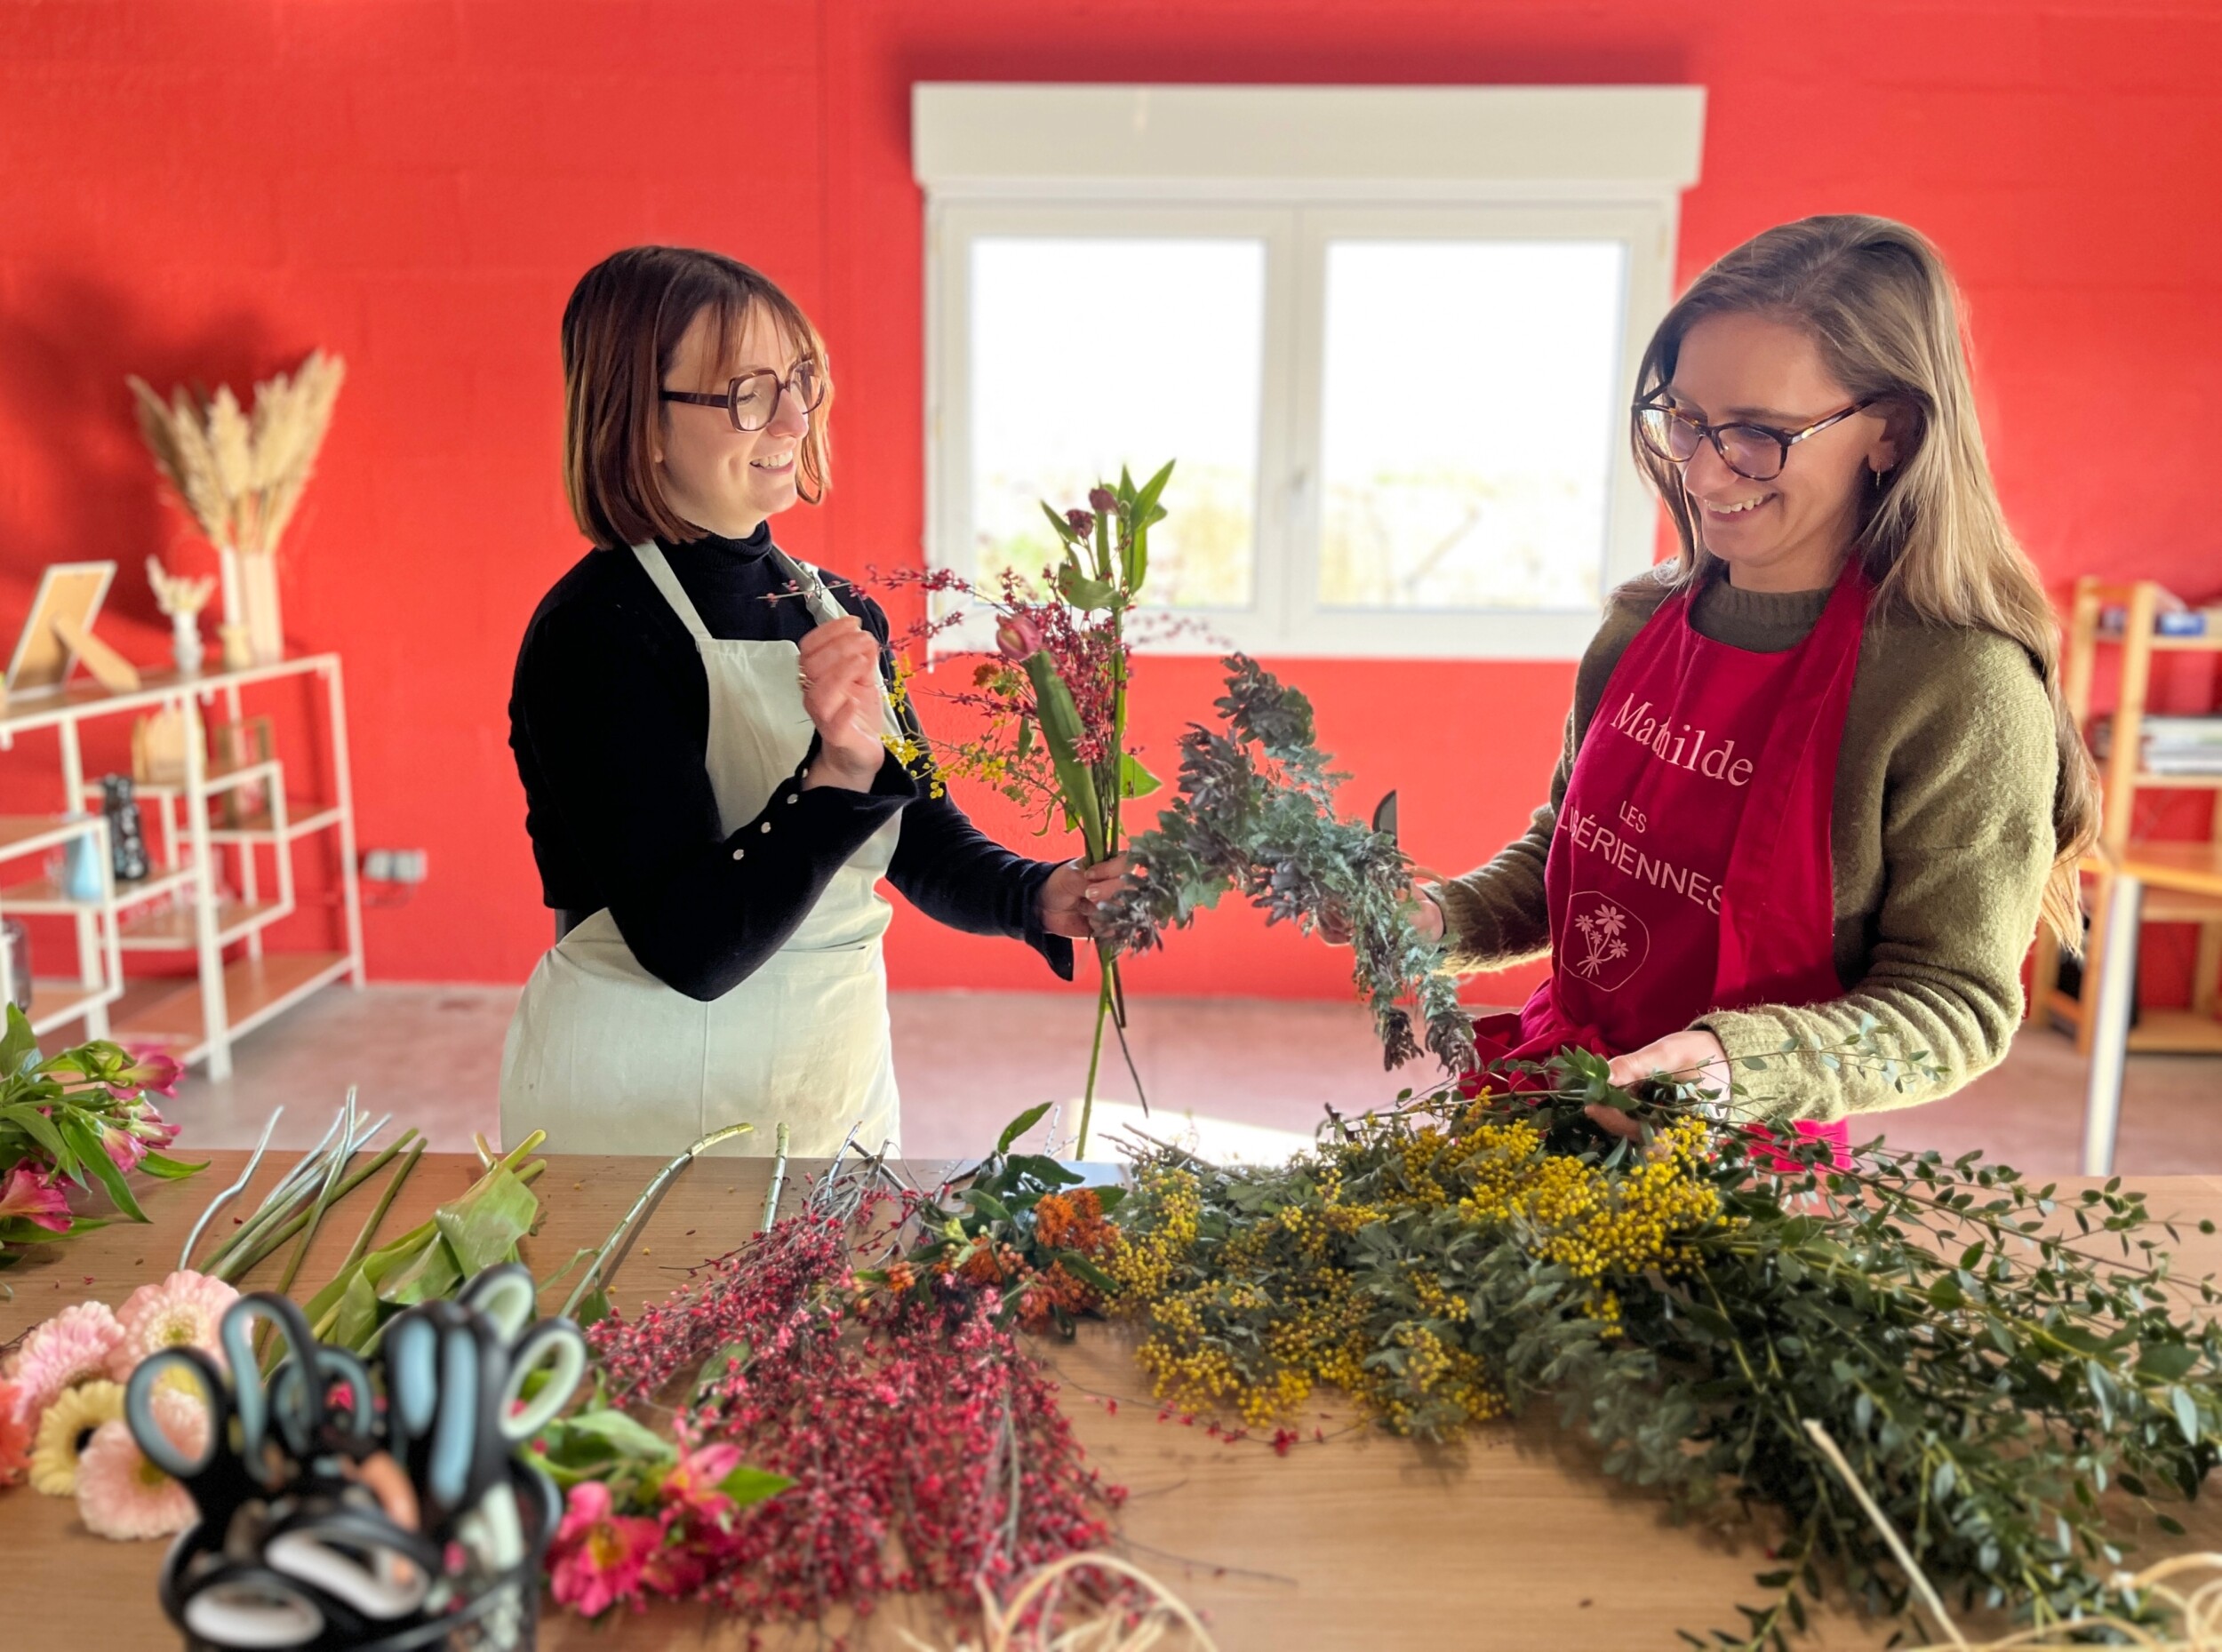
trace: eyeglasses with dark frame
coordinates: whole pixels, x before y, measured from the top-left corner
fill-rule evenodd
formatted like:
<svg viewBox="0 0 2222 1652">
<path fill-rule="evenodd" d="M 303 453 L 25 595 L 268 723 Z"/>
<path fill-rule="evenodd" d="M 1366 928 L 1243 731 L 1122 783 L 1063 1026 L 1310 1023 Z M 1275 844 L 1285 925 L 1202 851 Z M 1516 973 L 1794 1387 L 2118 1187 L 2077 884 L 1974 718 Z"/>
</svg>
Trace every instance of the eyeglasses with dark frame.
<svg viewBox="0 0 2222 1652">
<path fill-rule="evenodd" d="M 1880 397 L 1866 397 L 1794 431 L 1741 420 L 1714 425 L 1695 419 L 1668 404 L 1652 401 L 1635 403 L 1631 411 L 1637 435 L 1650 451 L 1670 463 L 1685 466 L 1696 454 L 1699 443 L 1709 440 L 1724 464 L 1737 475 L 1754 481 L 1770 481 L 1780 475 L 1794 445 L 1873 405 Z"/>
<path fill-rule="evenodd" d="M 807 358 L 795 365 L 785 379 L 765 368 L 733 378 L 723 394 L 660 389 L 659 397 L 664 401 L 726 409 L 733 430 L 749 434 L 765 429 L 776 415 L 782 395 L 791 394 L 797 397 L 805 413 L 813 413 L 824 402 L 828 382 L 818 362 Z"/>
</svg>

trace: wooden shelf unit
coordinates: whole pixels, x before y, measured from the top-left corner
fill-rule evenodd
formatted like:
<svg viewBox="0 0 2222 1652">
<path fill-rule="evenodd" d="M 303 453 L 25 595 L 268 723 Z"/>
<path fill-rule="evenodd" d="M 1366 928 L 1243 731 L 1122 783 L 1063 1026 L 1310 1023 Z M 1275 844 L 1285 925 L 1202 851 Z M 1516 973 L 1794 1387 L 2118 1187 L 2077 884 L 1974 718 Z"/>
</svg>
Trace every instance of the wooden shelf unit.
<svg viewBox="0 0 2222 1652">
<path fill-rule="evenodd" d="M 83 681 L 52 692 L 16 696 L 0 714 L 0 752 L 14 751 L 22 734 L 52 728 L 59 734 L 62 796 L 91 818 L 0 817 L 0 882 L 8 861 L 47 851 L 75 836 L 98 834 L 104 890 L 99 900 L 71 899 L 43 875 L 0 890 L 0 913 L 71 917 L 77 930 L 80 980 L 34 982 L 32 1023 L 40 1033 L 82 1019 L 86 1035 L 159 1045 L 187 1063 L 205 1061 L 211 1079 L 229 1076 L 231 1041 L 315 992 L 342 979 L 364 984 L 363 941 L 343 679 L 338 655 L 322 654 L 236 670 L 143 673 L 140 689 L 115 695 Z M 190 729 L 183 779 L 137 786 L 153 871 L 147 879 L 119 886 L 112 877 L 99 786 L 84 773 L 80 728 L 94 718 L 170 711 Z M 204 705 L 233 723 L 243 718 L 243 690 L 302 679 L 322 689 L 322 729 L 332 774 L 331 796 L 288 794 L 289 767 L 281 755 L 217 771 L 206 768 Z M 328 833 L 334 836 L 340 889 L 340 950 L 265 953 L 264 930 L 295 912 L 294 846 Z M 124 978 L 124 952 L 192 956 L 192 974 Z M 213 806 L 248 784 L 262 787 L 261 805 L 233 819 Z M 265 890 L 260 857 L 268 852 L 276 888 Z M 236 890 L 221 890 L 218 873 L 228 866 Z M 0 994 L 6 989 L 4 948 L 0 948 Z"/>
<path fill-rule="evenodd" d="M 2091 923 L 2079 994 L 2057 987 L 2061 954 L 2049 930 L 2040 929 L 2033 973 L 2033 998 L 2045 1012 L 2074 1032 L 2080 1052 L 2090 1053 L 2093 1029 L 2087 1000 L 2100 971 L 2106 910 L 2114 882 L 2106 865 L 2130 845 L 2139 789 L 2205 789 L 2222 793 L 2222 775 L 2155 775 L 2143 768 L 2143 730 L 2154 653 L 2222 653 L 2222 634 L 2155 635 L 2161 587 L 2150 581 L 2112 585 L 2087 576 L 2078 581 L 2068 630 L 2062 684 L 2071 714 L 2088 742 L 2093 732 L 2092 690 L 2099 646 L 2121 649 L 2120 682 L 2106 756 L 2098 760 L 2103 801 L 2099 854 L 2084 866 L 2091 879 Z M 2222 898 L 2155 888 L 2144 896 L 2144 921 L 2194 923 L 2199 930 L 2190 1009 L 2142 1010 L 2127 1040 L 2131 1052 L 2222 1054 Z M 2122 630 L 2101 629 L 2100 618 L 2109 606 L 2124 611 Z M 2222 795 L 2218 795 L 2210 833 L 2222 834 Z"/>
</svg>

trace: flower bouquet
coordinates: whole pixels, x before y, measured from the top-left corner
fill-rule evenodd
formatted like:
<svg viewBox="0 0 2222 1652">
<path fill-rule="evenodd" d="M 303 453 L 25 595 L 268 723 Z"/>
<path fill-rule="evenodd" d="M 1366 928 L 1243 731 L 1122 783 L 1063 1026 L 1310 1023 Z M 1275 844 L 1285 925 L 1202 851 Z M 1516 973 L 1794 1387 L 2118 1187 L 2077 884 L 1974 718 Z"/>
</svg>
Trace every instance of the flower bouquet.
<svg viewBox="0 0 2222 1652">
<path fill-rule="evenodd" d="M 159 1050 L 135 1054 L 115 1043 L 97 1040 L 44 1058 L 21 1010 L 9 1004 L 0 1041 L 0 1268 L 11 1265 L 28 1248 L 102 1226 L 110 1217 L 81 1214 L 71 1206 L 72 1189 L 84 1195 L 97 1185 L 121 1215 L 136 1223 L 148 1221 L 126 1179 L 134 1169 L 162 1179 L 180 1179 L 204 1167 L 174 1161 L 161 1152 L 178 1134 L 148 1098 L 150 1093 L 172 1094 L 181 1068 Z"/>
<path fill-rule="evenodd" d="M 1091 865 L 1112 858 L 1124 847 L 1122 804 L 1157 790 L 1159 783 L 1127 747 L 1130 626 L 1148 573 L 1148 530 L 1168 515 L 1159 501 L 1175 467 L 1169 461 L 1139 487 L 1128 473 L 1091 490 L 1086 507 L 1060 511 L 1043 502 L 1063 558 L 1035 587 L 1007 571 L 995 597 L 947 571 L 891 577 L 891 584 L 915 583 L 935 594 L 953 593 L 996 612 L 996 654 L 978 666 L 971 690 L 945 697 L 984 718 L 984 732 L 939 754 L 941 771 L 983 781 L 1023 807 L 1040 807 L 1045 831 L 1056 816 L 1079 833 Z M 1099 1002 L 1075 1153 L 1085 1155 L 1107 1024 L 1123 1038 L 1125 1006 L 1115 944 L 1099 941 Z M 925 627 L 928 634 L 961 619 L 960 610 Z M 923 760 L 922 742 L 906 759 Z"/>
</svg>

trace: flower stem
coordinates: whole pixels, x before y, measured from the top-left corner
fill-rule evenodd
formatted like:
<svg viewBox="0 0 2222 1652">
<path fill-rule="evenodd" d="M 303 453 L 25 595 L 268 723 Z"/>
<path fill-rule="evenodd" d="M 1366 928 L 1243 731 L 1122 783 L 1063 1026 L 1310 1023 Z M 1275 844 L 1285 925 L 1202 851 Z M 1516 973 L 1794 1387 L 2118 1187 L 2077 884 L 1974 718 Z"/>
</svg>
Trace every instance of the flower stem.
<svg viewBox="0 0 2222 1652">
<path fill-rule="evenodd" d="M 1112 1001 L 1110 966 L 1107 962 L 1099 978 L 1099 998 L 1091 1056 L 1083 1097 L 1082 1117 L 1075 1151 L 1075 1158 L 1085 1159 L 1092 1114 L 1092 1106 L 1103 1047 L 1105 1028 Z"/>
<path fill-rule="evenodd" d="M 570 1318 L 597 1283 L 614 1274 L 622 1263 L 639 1228 L 653 1212 L 674 1178 L 707 1149 L 754 1129 L 752 1123 L 741 1122 L 710 1132 L 673 1158 L 653 1178 L 609 1235 L 559 1311 L 562 1317 Z"/>
</svg>

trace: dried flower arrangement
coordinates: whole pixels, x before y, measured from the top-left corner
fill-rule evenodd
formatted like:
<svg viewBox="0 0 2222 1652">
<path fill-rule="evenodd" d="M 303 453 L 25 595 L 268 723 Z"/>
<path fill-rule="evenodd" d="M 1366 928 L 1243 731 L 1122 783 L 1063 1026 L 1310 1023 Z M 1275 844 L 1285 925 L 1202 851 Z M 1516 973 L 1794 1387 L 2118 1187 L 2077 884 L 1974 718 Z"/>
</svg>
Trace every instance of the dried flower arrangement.
<svg viewBox="0 0 2222 1652">
<path fill-rule="evenodd" d="M 179 386 L 166 403 L 141 379 L 130 378 L 140 428 L 158 469 L 220 555 L 227 624 L 249 627 L 248 642 L 256 661 L 283 657 L 272 559 L 312 474 L 344 376 L 344 361 L 316 349 L 289 376 L 282 373 L 256 386 L 251 413 L 227 386 L 212 395 Z"/>
</svg>

